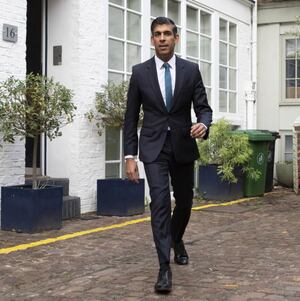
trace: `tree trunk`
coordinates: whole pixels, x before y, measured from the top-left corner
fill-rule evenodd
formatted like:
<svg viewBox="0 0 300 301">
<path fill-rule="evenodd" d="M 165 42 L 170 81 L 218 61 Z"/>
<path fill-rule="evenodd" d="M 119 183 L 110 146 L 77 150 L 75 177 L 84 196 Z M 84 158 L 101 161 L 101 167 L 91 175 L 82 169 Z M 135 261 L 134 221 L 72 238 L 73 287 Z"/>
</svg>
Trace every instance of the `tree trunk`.
<svg viewBox="0 0 300 301">
<path fill-rule="evenodd" d="M 35 136 L 33 142 L 33 163 L 32 170 L 33 168 L 32 179 L 32 187 L 33 189 L 37 189 L 37 156 L 38 142 L 39 136 Z"/>
</svg>

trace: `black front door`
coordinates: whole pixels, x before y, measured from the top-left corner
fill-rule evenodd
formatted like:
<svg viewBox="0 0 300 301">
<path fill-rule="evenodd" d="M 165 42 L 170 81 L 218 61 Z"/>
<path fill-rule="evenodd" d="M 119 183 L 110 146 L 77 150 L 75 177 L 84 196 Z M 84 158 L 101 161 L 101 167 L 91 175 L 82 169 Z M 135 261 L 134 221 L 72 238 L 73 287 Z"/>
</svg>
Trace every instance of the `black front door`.
<svg viewBox="0 0 300 301">
<path fill-rule="evenodd" d="M 40 74 L 42 73 L 42 0 L 37 0 L 33 1 L 31 0 L 27 0 L 27 25 L 26 48 L 26 56 L 27 74 L 31 73 Z M 26 173 L 30 174 L 32 166 L 32 157 L 33 143 L 33 139 L 29 138 L 26 138 Z M 38 150 L 38 154 L 37 167 L 40 168 L 40 151 L 40 144 L 39 142 Z"/>
</svg>

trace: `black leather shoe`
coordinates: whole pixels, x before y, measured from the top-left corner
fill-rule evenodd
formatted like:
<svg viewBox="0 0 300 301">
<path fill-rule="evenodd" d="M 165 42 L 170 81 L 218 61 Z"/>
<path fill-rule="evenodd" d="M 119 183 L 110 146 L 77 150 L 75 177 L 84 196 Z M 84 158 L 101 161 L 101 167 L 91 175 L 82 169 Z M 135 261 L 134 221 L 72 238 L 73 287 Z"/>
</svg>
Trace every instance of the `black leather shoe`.
<svg viewBox="0 0 300 301">
<path fill-rule="evenodd" d="M 170 268 L 166 268 L 168 269 L 160 270 L 158 275 L 158 279 L 155 285 L 155 291 L 158 293 L 167 293 L 171 292 L 172 288 L 172 273 Z"/>
<path fill-rule="evenodd" d="M 185 247 L 183 241 L 179 242 L 181 243 L 175 243 L 173 244 L 174 252 L 174 262 L 179 265 L 187 265 L 189 262 L 189 258 L 187 253 L 185 249 Z"/>
</svg>

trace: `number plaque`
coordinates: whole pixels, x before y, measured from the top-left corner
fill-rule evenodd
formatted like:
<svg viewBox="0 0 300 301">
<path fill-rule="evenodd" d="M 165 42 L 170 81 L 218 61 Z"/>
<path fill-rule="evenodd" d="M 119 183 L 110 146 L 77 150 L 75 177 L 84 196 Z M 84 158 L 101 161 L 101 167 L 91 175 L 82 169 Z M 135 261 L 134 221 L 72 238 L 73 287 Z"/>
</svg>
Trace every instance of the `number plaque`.
<svg viewBox="0 0 300 301">
<path fill-rule="evenodd" d="M 18 39 L 18 27 L 16 26 L 11 25 L 7 24 L 3 24 L 3 40 L 6 41 L 16 43 Z"/>
</svg>

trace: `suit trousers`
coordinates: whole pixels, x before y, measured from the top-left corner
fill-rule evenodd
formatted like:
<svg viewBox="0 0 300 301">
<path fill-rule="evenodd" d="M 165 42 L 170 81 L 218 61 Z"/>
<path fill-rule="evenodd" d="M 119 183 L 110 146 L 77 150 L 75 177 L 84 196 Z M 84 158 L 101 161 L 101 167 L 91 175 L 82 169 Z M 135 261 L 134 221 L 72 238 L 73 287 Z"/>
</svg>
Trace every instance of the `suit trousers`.
<svg viewBox="0 0 300 301">
<path fill-rule="evenodd" d="M 150 190 L 151 204 L 150 202 L 151 216 L 151 223 L 154 240 L 160 265 L 166 264 L 170 264 L 170 252 L 172 243 L 178 243 L 181 241 L 190 218 L 193 197 L 194 175 L 194 162 L 183 164 L 176 162 L 172 147 L 170 133 L 168 133 L 162 150 L 156 160 L 150 163 L 144 163 L 145 171 Z M 171 204 L 169 178 L 171 179 L 175 201 L 175 206 L 171 217 Z"/>
</svg>

